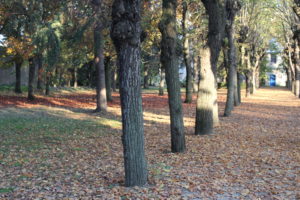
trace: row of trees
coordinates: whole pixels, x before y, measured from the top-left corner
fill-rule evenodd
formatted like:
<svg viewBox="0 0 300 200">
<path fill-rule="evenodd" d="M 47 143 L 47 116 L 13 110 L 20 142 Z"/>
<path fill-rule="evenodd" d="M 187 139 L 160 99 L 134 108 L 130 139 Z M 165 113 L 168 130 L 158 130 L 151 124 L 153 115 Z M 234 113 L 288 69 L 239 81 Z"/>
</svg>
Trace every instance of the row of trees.
<svg viewBox="0 0 300 200">
<path fill-rule="evenodd" d="M 214 129 L 219 123 L 217 96 L 217 79 L 226 77 L 228 91 L 224 116 L 230 116 L 233 109 L 241 103 L 241 78 L 243 74 L 246 79 L 246 95 L 252 95 L 259 86 L 260 78 L 267 69 L 260 67 L 265 64 L 267 51 L 270 47 L 270 39 L 275 38 L 285 46 L 285 61 L 284 65 L 289 78 L 288 86 L 298 97 L 300 90 L 300 59 L 299 55 L 300 33 L 299 19 L 300 15 L 300 3 L 296 0 L 261 1 L 257 0 L 201 0 L 201 2 L 192 0 L 155 0 L 151 1 L 133 0 L 68 0 L 63 2 L 55 0 L 48 1 L 30 0 L 1 0 L 0 11 L 0 33 L 5 36 L 4 44 L 1 48 L 1 64 L 6 65 L 13 62 L 16 68 L 16 92 L 21 92 L 20 69 L 24 63 L 29 65 L 28 100 L 34 100 L 34 77 L 38 78 L 37 89 L 45 88 L 47 95 L 51 85 L 63 85 L 71 79 L 75 88 L 79 78 L 88 85 L 96 85 L 97 97 L 97 111 L 107 111 L 107 101 L 111 100 L 111 90 L 116 81 L 116 74 L 118 74 L 122 113 L 125 174 L 125 182 L 127 186 L 144 185 L 147 181 L 147 167 L 144 149 L 144 134 L 141 89 L 141 69 L 143 69 L 144 87 L 148 87 L 151 76 L 160 75 L 161 79 L 159 95 L 163 95 L 164 76 L 167 84 L 170 114 L 171 150 L 175 153 L 180 153 L 186 150 L 180 85 L 178 68 L 180 63 L 184 63 L 187 74 L 185 103 L 192 103 L 192 92 L 197 92 L 195 135 L 212 134 Z M 38 68 L 37 74 L 34 68 Z"/>
</svg>

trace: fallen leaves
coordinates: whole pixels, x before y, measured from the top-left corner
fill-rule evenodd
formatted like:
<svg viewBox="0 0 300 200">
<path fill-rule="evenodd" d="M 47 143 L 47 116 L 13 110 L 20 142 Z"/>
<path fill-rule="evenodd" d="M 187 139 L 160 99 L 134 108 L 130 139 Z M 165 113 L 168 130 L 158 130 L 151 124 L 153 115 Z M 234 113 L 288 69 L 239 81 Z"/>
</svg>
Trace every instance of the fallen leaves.
<svg viewBox="0 0 300 200">
<path fill-rule="evenodd" d="M 194 136 L 195 104 L 188 105 L 184 104 L 186 141 L 188 149 L 185 154 L 174 154 L 170 152 L 169 114 L 166 96 L 160 97 L 155 94 L 143 94 L 145 115 L 145 139 L 149 173 L 149 185 L 143 187 L 125 188 L 120 125 L 120 111 L 118 95 L 114 93 L 114 103 L 109 104 L 109 114 L 92 114 L 83 110 L 93 109 L 95 105 L 92 93 L 65 95 L 45 98 L 40 96 L 33 104 L 19 97 L 1 97 L 0 104 L 4 107 L 11 106 L 20 108 L 5 108 L 0 111 L 2 116 L 7 116 L 9 112 L 19 112 L 22 119 L 24 109 L 30 107 L 30 116 L 34 116 L 42 107 L 52 107 L 42 111 L 41 117 L 53 116 L 62 118 L 60 122 L 64 122 L 47 136 L 33 138 L 34 143 L 41 142 L 47 144 L 47 148 L 43 148 L 36 151 L 30 151 L 19 146 L 10 146 L 9 152 L 4 153 L 0 151 L 0 198 L 15 199 L 27 198 L 32 199 L 179 199 L 296 199 L 300 197 L 299 191 L 300 185 L 300 101 L 289 92 L 285 90 L 260 89 L 256 95 L 244 100 L 243 104 L 234 110 L 233 115 L 228 118 L 221 118 L 221 126 L 216 128 L 216 134 L 208 136 Z M 67 122 L 73 123 L 76 128 L 72 129 L 72 134 L 59 141 L 57 136 L 50 135 L 57 131 L 62 131 Z M 76 125 L 79 121 L 71 121 L 83 119 L 96 123 L 83 123 L 91 129 L 82 129 Z M 220 114 L 224 108 L 224 91 L 220 93 Z M 32 130 L 29 125 L 22 129 L 23 124 L 18 130 L 20 135 Z M 8 136 L 4 136 L 5 140 L 0 140 L 0 149 L 6 145 L 10 145 Z M 53 123 L 41 121 L 45 130 L 53 129 Z M 4 129 L 14 125 L 8 123 L 6 127 L 0 127 L 0 137 Z M 96 130 L 102 134 L 90 134 Z M 100 130 L 94 128 L 100 126 Z"/>
</svg>

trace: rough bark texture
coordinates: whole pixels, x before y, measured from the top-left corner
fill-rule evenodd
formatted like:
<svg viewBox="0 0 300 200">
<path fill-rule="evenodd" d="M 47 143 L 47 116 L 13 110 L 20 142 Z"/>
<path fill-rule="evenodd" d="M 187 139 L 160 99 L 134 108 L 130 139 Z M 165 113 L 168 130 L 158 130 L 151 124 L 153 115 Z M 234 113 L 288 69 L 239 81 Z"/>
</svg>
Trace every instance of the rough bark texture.
<svg viewBox="0 0 300 200">
<path fill-rule="evenodd" d="M 107 101 L 111 102 L 113 101 L 111 91 L 111 84 L 112 86 L 111 82 L 112 78 L 111 67 L 111 58 L 112 57 L 108 56 L 106 57 L 105 58 L 105 77 L 106 93 Z"/>
<path fill-rule="evenodd" d="M 164 95 L 165 81 L 165 68 L 164 70 L 161 66 L 160 71 L 160 77 L 159 92 L 159 96 L 163 96 Z"/>
<path fill-rule="evenodd" d="M 230 116 L 235 104 L 236 103 L 236 106 L 238 101 L 237 88 L 237 66 L 236 51 L 234 33 L 234 22 L 235 16 L 238 11 L 241 7 L 240 3 L 238 1 L 234 0 L 228 0 L 226 5 L 227 15 L 227 19 L 226 32 L 228 40 L 228 72 L 228 82 L 227 99 L 224 114 L 224 116 Z"/>
<path fill-rule="evenodd" d="M 112 24 L 111 35 L 117 51 L 119 67 L 121 104 L 123 132 L 122 138 L 124 154 L 125 178 L 125 186 L 141 186 L 146 184 L 147 180 L 147 168 L 144 147 L 144 132 L 142 107 L 140 70 L 141 60 L 140 56 L 141 52 L 140 47 L 141 43 L 140 39 L 141 35 L 141 19 L 140 12 L 141 0 L 115 0 L 112 9 Z"/>
<path fill-rule="evenodd" d="M 182 23 L 183 41 L 183 53 L 184 61 L 186 68 L 186 94 L 185 103 L 190 103 L 192 102 L 193 86 L 193 80 L 191 63 L 190 54 L 189 48 L 190 48 L 189 44 L 189 40 L 187 31 L 188 17 L 188 7 L 187 3 L 183 1 L 182 4 Z"/>
<path fill-rule="evenodd" d="M 208 33 L 208 40 L 207 44 L 210 49 L 211 63 L 211 67 L 215 77 L 215 81 L 214 86 L 215 86 L 215 90 L 212 95 L 213 95 L 211 101 L 213 101 L 213 120 L 214 126 L 217 126 L 219 123 L 218 109 L 217 96 L 217 84 L 216 80 L 217 72 L 217 64 L 222 44 L 222 41 L 224 37 L 226 20 L 224 2 L 221 0 L 200 0 L 202 1 L 204 5 L 209 18 Z"/>
<path fill-rule="evenodd" d="M 36 58 L 32 58 L 34 57 L 30 58 L 29 59 L 29 70 L 28 87 L 28 100 L 31 101 L 35 99 L 34 92 L 34 86 L 33 86 L 35 74 L 35 70 Z"/>
<path fill-rule="evenodd" d="M 107 111 L 107 105 L 106 88 L 105 77 L 104 56 L 103 52 L 104 50 L 104 41 L 102 33 L 102 27 L 100 23 L 97 23 L 94 28 L 94 62 L 97 76 L 96 77 L 96 102 L 97 106 L 95 111 L 98 112 L 103 111 Z"/>
<path fill-rule="evenodd" d="M 160 23 L 159 28 L 162 34 L 161 49 L 161 63 L 166 72 L 166 79 L 168 94 L 169 107 L 170 111 L 171 127 L 171 148 L 172 152 L 184 152 L 186 148 L 185 143 L 185 139 L 183 119 L 181 98 L 179 77 L 178 58 L 176 51 L 177 39 L 176 20 L 176 16 L 177 0 L 163 0 L 163 11 L 162 18 Z"/>
<path fill-rule="evenodd" d="M 15 65 L 16 75 L 15 91 L 15 93 L 22 93 L 21 84 L 21 71 L 22 61 L 16 61 Z"/>
<path fill-rule="evenodd" d="M 217 126 L 219 123 L 218 109 L 217 96 L 217 84 L 216 80 L 217 64 L 221 48 L 222 41 L 224 36 L 225 26 L 225 11 L 224 4 L 219 0 L 202 0 L 209 18 L 208 35 L 208 40 L 206 46 L 202 48 L 201 59 L 201 65 L 199 87 L 197 103 L 196 114 L 196 123 L 195 134 L 209 134 L 213 132 L 213 126 Z M 211 62 L 206 62 L 208 58 Z M 210 72 L 214 73 L 213 74 L 212 78 Z"/>
<path fill-rule="evenodd" d="M 213 133 L 214 121 L 213 113 L 215 101 L 211 100 L 214 99 L 215 85 L 215 77 L 211 67 L 211 55 L 210 48 L 206 47 L 208 48 L 202 48 L 200 54 L 201 52 L 201 57 L 200 78 L 199 82 L 197 102 L 196 109 L 196 121 L 195 134 L 198 135 L 202 135 L 211 134 Z"/>
</svg>

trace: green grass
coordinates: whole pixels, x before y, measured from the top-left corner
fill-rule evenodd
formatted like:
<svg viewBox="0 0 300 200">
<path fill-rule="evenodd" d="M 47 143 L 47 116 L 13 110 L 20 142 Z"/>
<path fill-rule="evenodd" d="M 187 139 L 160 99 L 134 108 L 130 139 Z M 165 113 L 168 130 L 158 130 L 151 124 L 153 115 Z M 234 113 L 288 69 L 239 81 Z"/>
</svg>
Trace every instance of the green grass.
<svg viewBox="0 0 300 200">
<path fill-rule="evenodd" d="M 14 189 L 12 188 L 0 188 L 0 195 L 2 193 L 6 193 L 13 192 Z"/>
<path fill-rule="evenodd" d="M 15 90 L 15 86 L 13 85 L 0 85 L 0 92 L 7 92 L 14 91 Z M 22 92 L 27 92 L 28 91 L 28 87 L 26 86 L 21 86 Z"/>
<path fill-rule="evenodd" d="M 0 110 L 0 154 L 6 155 L 13 149 L 15 150 L 30 151 L 37 151 L 41 149 L 46 149 L 53 145 L 60 145 L 65 143 L 66 141 L 71 140 L 82 139 L 90 137 L 96 137 L 110 133 L 110 129 L 118 128 L 122 127 L 120 121 L 110 119 L 102 117 L 88 117 L 88 114 L 82 114 L 74 113 L 71 111 L 60 109 L 51 110 L 44 108 L 25 109 L 17 108 L 8 108 Z M 77 118 L 72 118 L 72 116 L 77 114 Z M 22 163 L 16 163 L 16 165 L 20 165 Z M 79 151 L 84 149 L 78 149 Z M 1 160 L 1 155 L 0 156 L 0 162 Z"/>
</svg>

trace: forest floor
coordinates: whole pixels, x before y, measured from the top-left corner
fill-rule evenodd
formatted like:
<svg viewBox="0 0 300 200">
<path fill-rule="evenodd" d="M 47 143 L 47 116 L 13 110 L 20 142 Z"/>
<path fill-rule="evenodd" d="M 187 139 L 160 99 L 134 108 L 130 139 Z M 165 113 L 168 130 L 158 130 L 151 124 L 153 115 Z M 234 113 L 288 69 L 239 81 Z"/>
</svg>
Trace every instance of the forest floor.
<svg viewBox="0 0 300 200">
<path fill-rule="evenodd" d="M 95 101 L 93 91 L 85 90 L 75 92 L 58 93 L 51 97 L 40 96 L 33 102 L 27 102 L 25 96 L 7 95 L 0 95 L 0 199 L 188 199 L 200 200 L 205 199 L 231 200 L 238 199 L 300 199 L 300 100 L 288 91 L 280 88 L 262 88 L 252 97 L 243 99 L 242 105 L 235 109 L 230 117 L 220 117 L 220 125 L 212 136 L 194 136 L 195 108 L 195 103 L 190 105 L 184 104 L 184 116 L 187 150 L 185 154 L 176 154 L 170 153 L 170 138 L 167 96 L 160 97 L 156 94 L 143 94 L 146 152 L 148 161 L 149 179 L 149 184 L 144 187 L 124 188 L 124 179 L 119 98 L 117 94 L 113 96 L 114 102 L 109 104 L 108 113 L 97 114 L 92 112 L 95 107 Z M 225 90 L 219 90 L 220 116 L 224 111 Z"/>
</svg>

